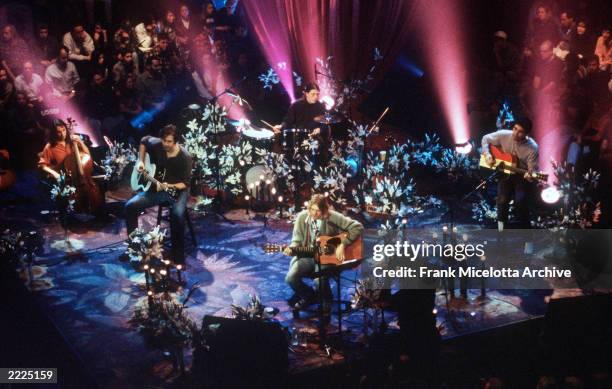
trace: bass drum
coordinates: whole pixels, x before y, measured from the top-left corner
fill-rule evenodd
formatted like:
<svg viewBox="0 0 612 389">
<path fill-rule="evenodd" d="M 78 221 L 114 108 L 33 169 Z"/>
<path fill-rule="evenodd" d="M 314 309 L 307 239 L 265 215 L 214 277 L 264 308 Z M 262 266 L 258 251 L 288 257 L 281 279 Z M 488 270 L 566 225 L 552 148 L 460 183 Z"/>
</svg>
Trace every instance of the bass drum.
<svg viewBox="0 0 612 389">
<path fill-rule="evenodd" d="M 263 211 L 269 209 L 276 199 L 275 179 L 269 170 L 263 165 L 254 165 L 245 173 L 245 187 L 248 193 L 251 197 L 251 204 L 254 209 Z"/>
</svg>

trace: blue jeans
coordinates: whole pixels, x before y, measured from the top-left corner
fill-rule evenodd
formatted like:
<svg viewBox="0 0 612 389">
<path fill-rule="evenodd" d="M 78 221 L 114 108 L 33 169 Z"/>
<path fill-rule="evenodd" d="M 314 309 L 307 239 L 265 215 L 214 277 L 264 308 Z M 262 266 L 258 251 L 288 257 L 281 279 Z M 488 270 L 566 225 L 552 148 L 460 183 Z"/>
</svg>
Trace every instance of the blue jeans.
<svg viewBox="0 0 612 389">
<path fill-rule="evenodd" d="M 332 294 L 327 277 L 321 277 L 322 281 L 319 278 L 315 279 L 315 291 L 306 284 L 303 280 L 304 277 L 311 277 L 318 270 L 318 266 L 315 262 L 314 258 L 304 257 L 303 258 L 293 257 L 290 263 L 288 271 L 285 278 L 285 282 L 293 289 L 297 296 L 303 299 L 312 299 L 319 290 L 319 281 L 322 282 L 321 286 L 323 298 L 325 300 L 332 300 Z M 329 265 L 323 265 L 323 269 L 329 267 Z"/>
<path fill-rule="evenodd" d="M 170 206 L 170 225 L 172 249 L 172 258 L 175 263 L 184 263 L 184 240 L 185 218 L 186 207 L 189 194 L 189 190 L 185 189 L 180 192 L 176 200 L 165 191 L 154 192 L 154 191 L 140 192 L 129 200 L 125 205 L 126 222 L 128 235 L 138 227 L 138 217 L 143 210 L 156 205 Z"/>
</svg>

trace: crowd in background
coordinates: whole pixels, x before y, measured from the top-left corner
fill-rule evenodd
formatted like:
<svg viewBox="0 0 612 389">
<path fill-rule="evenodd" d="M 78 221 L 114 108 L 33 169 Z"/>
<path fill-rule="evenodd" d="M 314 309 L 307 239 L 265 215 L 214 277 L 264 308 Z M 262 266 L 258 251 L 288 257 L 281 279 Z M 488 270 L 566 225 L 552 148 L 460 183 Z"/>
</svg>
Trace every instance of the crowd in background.
<svg viewBox="0 0 612 389">
<path fill-rule="evenodd" d="M 486 76 L 478 81 L 487 80 L 479 87 L 487 91 L 480 95 L 482 101 L 509 102 L 512 109 L 534 119 L 539 115 L 546 115 L 544 122 L 551 123 L 551 127 L 539 132 L 541 134 L 555 129 L 565 146 L 562 156 L 583 171 L 593 168 L 601 171 L 600 160 L 610 149 L 606 138 L 612 134 L 612 45 L 611 22 L 601 25 L 591 25 L 590 22 L 600 10 L 596 8 L 562 9 L 556 6 L 557 2 L 548 1 L 543 3 L 536 2 L 532 8 L 531 17 L 525 24 L 525 35 L 523 43 L 516 42 L 503 30 L 494 33 L 493 56 Z M 538 121 L 534 120 L 537 132 Z"/>
<path fill-rule="evenodd" d="M 222 8 L 216 9 L 212 2 L 199 2 L 200 7 L 177 4 L 150 14 L 145 10 L 140 18 L 116 20 L 114 30 L 98 22 L 71 21 L 67 16 L 63 29 L 54 36 L 44 21 L 35 20 L 30 35 L 22 33 L 10 22 L 2 27 L 0 41 L 0 119 L 5 125 L 2 147 L 13 151 L 18 165 L 28 167 L 32 150 L 44 143 L 44 133 L 49 117 L 70 115 L 74 111 L 82 114 L 87 126 L 99 136 L 105 135 L 114 140 L 135 140 L 146 131 L 176 119 L 187 104 L 208 101 L 219 94 L 234 81 L 254 74 L 262 63 L 249 36 L 244 10 L 238 0 L 228 0 Z M 589 24 L 599 10 L 586 7 L 561 10 L 555 1 L 533 4 L 523 42 L 519 44 L 503 30 L 494 34 L 493 57 L 486 69 L 488 77 L 476 79 L 477 89 L 488 91 L 469 103 L 477 109 L 480 101 L 509 101 L 513 109 L 533 118 L 538 99 L 543 95 L 554 102 L 555 119 L 571 139 L 564 153 L 573 164 L 597 168 L 600 152 L 607 149 L 606 135 L 612 125 L 611 103 L 612 39 L 610 23 Z M 254 76 L 239 86 L 248 99 L 261 99 L 261 90 Z"/>
<path fill-rule="evenodd" d="M 175 9 L 169 8 L 157 15 L 149 15 L 139 20 L 122 20 L 114 32 L 97 22 L 91 29 L 81 20 L 73 21 L 60 36 L 53 36 L 47 23 L 36 23 L 32 36 L 23 36 L 12 23 L 2 26 L 0 41 L 0 120 L 3 124 L 2 148 L 9 148 L 18 167 L 32 167 L 35 160 L 32 156 L 43 147 L 51 118 L 80 113 L 87 126 L 100 140 L 103 134 L 114 140 L 137 141 L 142 134 L 169 122 L 174 122 L 187 104 L 209 101 L 230 86 L 231 80 L 241 79 L 254 72 L 249 57 L 251 53 L 246 21 L 238 2 L 230 0 L 221 8 L 216 10 L 212 2 L 203 2 L 201 12 L 191 10 L 188 5 L 181 4 Z M 245 82 L 244 90 L 250 89 Z"/>
</svg>

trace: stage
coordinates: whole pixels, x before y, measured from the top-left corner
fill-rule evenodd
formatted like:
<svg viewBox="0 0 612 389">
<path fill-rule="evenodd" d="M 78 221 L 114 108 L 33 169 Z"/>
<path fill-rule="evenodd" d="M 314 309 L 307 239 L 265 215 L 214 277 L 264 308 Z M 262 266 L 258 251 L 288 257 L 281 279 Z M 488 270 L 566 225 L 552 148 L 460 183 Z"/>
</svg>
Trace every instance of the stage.
<svg viewBox="0 0 612 389">
<path fill-rule="evenodd" d="M 161 351 L 147 348 L 142 338 L 128 323 L 136 306 L 146 300 L 145 277 L 128 263 L 118 262 L 118 256 L 125 251 L 125 223 L 121 213 L 123 201 L 130 194 L 124 189 L 106 195 L 110 218 L 104 222 L 73 219 L 69 232 L 70 248 L 66 247 L 64 232 L 50 208 L 42 204 L 15 201 L 1 210 L 4 225 L 16 229 L 38 229 L 45 237 L 44 255 L 35 257 L 31 281 L 25 268 L 16 269 L 31 297 L 48 317 L 100 387 L 162 387 L 177 379 L 178 374 Z M 301 328 L 308 334 L 308 347 L 296 347 L 289 354 L 289 375 L 301 374 L 326 366 L 341 365 L 363 353 L 370 337 L 379 331 L 380 320 L 364 329 L 364 310 L 356 310 L 342 322 L 351 332 L 346 337 L 345 347 L 332 350 L 330 358 L 316 346 L 316 315 L 295 321 L 286 301 L 292 293 L 283 280 L 290 260 L 281 254 L 266 255 L 261 247 L 267 242 L 289 242 L 293 225 L 288 220 L 268 219 L 264 226 L 261 216 L 243 209 L 232 209 L 225 214 L 229 221 L 217 221 L 211 216 L 191 213 L 197 239 L 197 248 L 189 244 L 186 270 L 181 274 L 185 284 L 174 295 L 179 298 L 193 288 L 193 292 L 186 306 L 188 314 L 199 326 L 204 315 L 231 317 L 231 305 L 246 306 L 252 295 L 257 295 L 264 305 L 277 308 L 279 312 L 275 317 L 283 326 Z M 449 299 L 440 288 L 436 295 L 436 310 L 437 324 L 445 342 L 472 334 L 541 318 L 545 314 L 549 299 L 554 298 L 581 295 L 581 290 L 487 290 L 486 298 L 481 298 L 479 289 L 470 289 L 468 299 Z M 152 227 L 157 215 L 157 208 L 153 208 L 140 218 L 141 226 Z M 15 189 L 27 196 L 33 177 L 24 174 Z M 397 320 L 394 312 L 386 312 L 387 333 L 397 332 Z M 432 213 L 420 220 L 423 225 L 431 225 L 439 222 L 440 213 Z M 354 283 L 344 281 L 342 285 L 343 298 L 349 299 L 354 290 Z M 379 239 L 373 232 L 364 236 L 366 247 Z M 191 356 L 186 347 L 185 361 L 189 371 Z M 356 270 L 344 274 L 349 280 L 357 277 Z M 336 323 L 334 314 L 328 328 L 335 329 Z"/>
</svg>

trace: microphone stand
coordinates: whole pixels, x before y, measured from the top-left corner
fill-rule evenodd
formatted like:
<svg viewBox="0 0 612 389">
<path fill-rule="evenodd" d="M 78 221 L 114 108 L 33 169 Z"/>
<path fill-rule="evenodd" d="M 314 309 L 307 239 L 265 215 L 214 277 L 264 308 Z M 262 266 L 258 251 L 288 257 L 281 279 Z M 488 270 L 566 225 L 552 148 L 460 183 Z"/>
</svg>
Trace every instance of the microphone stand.
<svg viewBox="0 0 612 389">
<path fill-rule="evenodd" d="M 216 109 L 212 109 L 211 120 L 214 124 L 214 130 L 212 140 L 212 142 L 216 149 L 217 157 L 215 159 L 216 163 L 215 188 L 215 197 L 213 201 L 213 214 L 219 219 L 227 222 L 234 225 L 234 222 L 228 219 L 223 213 L 223 205 L 221 197 L 221 194 L 224 190 L 221 179 L 220 172 L 219 155 L 220 151 L 217 126 L 220 120 L 216 112 Z M 240 80 L 233 83 L 230 87 L 226 88 L 210 100 L 214 106 L 216 106 L 218 99 L 225 94 L 231 93 L 231 89 L 243 82 L 247 77 L 245 76 Z M 233 104 L 233 100 L 232 99 L 232 105 L 230 105 L 230 110 Z"/>
</svg>

